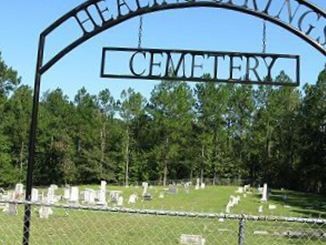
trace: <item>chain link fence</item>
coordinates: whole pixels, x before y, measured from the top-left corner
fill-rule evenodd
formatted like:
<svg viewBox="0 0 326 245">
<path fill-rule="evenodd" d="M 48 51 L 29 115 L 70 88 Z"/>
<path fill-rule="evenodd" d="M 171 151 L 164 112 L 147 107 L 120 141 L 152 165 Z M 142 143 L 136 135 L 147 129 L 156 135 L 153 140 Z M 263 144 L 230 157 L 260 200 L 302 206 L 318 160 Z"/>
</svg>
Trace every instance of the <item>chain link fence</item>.
<svg viewBox="0 0 326 245">
<path fill-rule="evenodd" d="M 217 244 L 267 245 L 274 244 L 326 244 L 326 219 L 320 219 L 270 217 L 208 213 L 180 212 L 157 210 L 118 208 L 113 208 L 101 206 L 65 205 L 45 205 L 41 203 L 17 202 L 1 201 L 0 206 L 3 210 L 0 214 L 0 244 L 21 244 L 23 240 L 23 228 L 24 206 L 29 207 L 31 211 L 30 244 L 123 244 L 142 245 L 151 244 L 155 245 L 178 244 L 198 244 L 202 245 Z"/>
</svg>

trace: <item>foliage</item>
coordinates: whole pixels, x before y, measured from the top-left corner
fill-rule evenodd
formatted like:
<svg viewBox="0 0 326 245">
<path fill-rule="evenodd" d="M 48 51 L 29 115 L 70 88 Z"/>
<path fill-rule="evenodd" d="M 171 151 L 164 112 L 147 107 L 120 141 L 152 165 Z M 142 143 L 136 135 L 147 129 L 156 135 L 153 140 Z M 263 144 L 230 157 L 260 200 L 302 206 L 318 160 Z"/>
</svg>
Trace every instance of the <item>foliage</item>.
<svg viewBox="0 0 326 245">
<path fill-rule="evenodd" d="M 322 71 L 315 85 L 306 85 L 302 91 L 287 87 L 257 87 L 208 83 L 196 84 L 193 88 L 185 82 L 163 81 L 154 88 L 148 101 L 139 93 L 130 88 L 121 92 L 120 100 L 115 100 L 108 89 L 100 91 L 98 95 L 91 95 L 85 88 L 81 88 L 71 102 L 61 89 L 49 90 L 41 97 L 34 177 L 35 185 L 58 184 L 83 184 L 96 183 L 102 179 L 115 183 L 133 184 L 141 181 L 150 180 L 157 181 L 164 185 L 175 179 L 212 178 L 216 181 L 220 178 L 242 178 L 255 185 L 267 182 L 274 187 L 282 187 L 315 192 L 326 192 L 326 71 Z M 0 57 L 0 186 L 6 186 L 24 180 L 28 154 L 28 137 L 32 100 L 32 90 L 27 86 L 19 86 L 20 80 L 16 71 L 6 65 Z M 282 71 L 276 79 L 282 83 L 291 79 Z"/>
</svg>

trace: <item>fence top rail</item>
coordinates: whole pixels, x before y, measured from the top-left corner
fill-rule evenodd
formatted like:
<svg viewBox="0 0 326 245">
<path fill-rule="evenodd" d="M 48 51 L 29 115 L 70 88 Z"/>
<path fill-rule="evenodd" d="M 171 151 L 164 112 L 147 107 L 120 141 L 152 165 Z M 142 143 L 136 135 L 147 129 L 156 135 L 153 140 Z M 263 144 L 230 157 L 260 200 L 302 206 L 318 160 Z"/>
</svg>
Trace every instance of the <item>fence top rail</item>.
<svg viewBox="0 0 326 245">
<path fill-rule="evenodd" d="M 244 214 L 232 214 L 218 213 L 196 212 L 180 211 L 164 210 L 148 209 L 126 208 L 120 207 L 98 206 L 90 206 L 78 204 L 53 204 L 41 202 L 17 201 L 8 201 L 0 200 L 0 204 L 4 204 L 23 205 L 51 207 L 53 208 L 64 209 L 84 210 L 93 211 L 98 211 L 114 213 L 137 214 L 151 215 L 160 216 L 169 216 L 205 218 L 212 219 L 242 220 L 255 221 L 263 221 L 270 222 L 268 221 L 285 222 L 300 223 L 317 224 L 321 224 L 326 225 L 326 219 L 318 218 L 287 217 L 283 216 L 260 216 Z"/>
</svg>

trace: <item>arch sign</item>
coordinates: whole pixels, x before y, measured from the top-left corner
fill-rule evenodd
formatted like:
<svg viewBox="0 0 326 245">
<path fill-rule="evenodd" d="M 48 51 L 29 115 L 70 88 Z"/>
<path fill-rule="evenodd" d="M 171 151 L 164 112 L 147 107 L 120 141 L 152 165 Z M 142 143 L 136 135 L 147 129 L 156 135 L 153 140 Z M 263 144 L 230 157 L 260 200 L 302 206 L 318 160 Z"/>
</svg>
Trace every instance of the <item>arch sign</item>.
<svg viewBox="0 0 326 245">
<path fill-rule="evenodd" d="M 325 10 L 305 0 L 88 0 L 70 11 L 52 24 L 40 34 L 34 89 L 32 114 L 29 141 L 29 151 L 26 184 L 26 201 L 30 201 L 31 197 L 33 168 L 35 153 L 36 133 L 41 80 L 42 75 L 57 62 L 75 48 L 84 42 L 102 32 L 131 18 L 149 13 L 166 10 L 205 7 L 230 10 L 246 14 L 260 18 L 275 24 L 292 33 L 306 42 L 322 54 L 326 56 L 326 14 Z M 109 47 L 103 49 L 102 55 L 101 76 L 111 78 L 155 79 L 159 80 L 166 79 L 175 80 L 200 81 L 278 85 L 290 85 L 295 86 L 299 85 L 300 77 L 299 71 L 300 65 L 299 56 L 283 54 L 245 53 L 206 51 L 184 50 L 117 48 Z M 63 48 L 44 62 L 44 50 L 47 38 L 57 30 L 63 27 L 67 24 L 81 33 L 65 44 Z M 295 81 L 290 84 L 278 84 L 273 82 L 272 74 L 276 66 L 282 67 L 282 62 L 290 62 L 293 66 Z M 125 70 L 125 74 L 117 74 L 110 65 L 110 60 L 119 52 L 125 52 L 128 58 L 124 60 L 122 66 Z M 27 202 L 25 206 L 23 244 L 29 244 L 29 237 L 31 213 L 31 205 Z M 209 76 L 202 79 L 207 73 Z"/>
</svg>

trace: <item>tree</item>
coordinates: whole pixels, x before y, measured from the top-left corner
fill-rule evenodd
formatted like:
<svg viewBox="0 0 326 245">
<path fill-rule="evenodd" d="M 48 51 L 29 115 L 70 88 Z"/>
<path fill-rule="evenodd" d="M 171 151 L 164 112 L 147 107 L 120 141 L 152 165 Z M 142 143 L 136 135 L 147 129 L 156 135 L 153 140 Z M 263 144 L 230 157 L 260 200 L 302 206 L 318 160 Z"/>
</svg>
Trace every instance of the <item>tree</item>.
<svg viewBox="0 0 326 245">
<path fill-rule="evenodd" d="M 153 123 L 155 124 L 156 135 L 155 139 L 157 143 L 153 149 L 161 164 L 161 172 L 163 168 L 162 178 L 164 187 L 167 183 L 167 179 L 168 175 L 176 177 L 176 173 L 171 172 L 176 169 L 178 160 L 178 155 L 182 153 L 182 148 L 186 143 L 186 134 L 191 128 L 193 117 L 193 111 L 194 101 L 192 92 L 188 85 L 182 82 L 178 83 L 167 81 L 163 81 L 158 85 L 156 86 L 152 92 L 150 102 L 151 100 L 151 108 L 150 113 L 153 119 Z M 170 165 L 174 163 L 173 167 Z"/>
<path fill-rule="evenodd" d="M 127 90 L 123 90 L 120 96 L 122 100 L 120 107 L 120 115 L 123 120 L 125 128 L 124 143 L 124 154 L 123 152 L 125 163 L 125 169 L 124 167 L 125 175 L 125 185 L 127 186 L 129 185 L 130 159 L 130 154 L 132 150 L 130 146 L 134 143 L 133 139 L 133 135 L 131 131 L 131 123 L 137 120 L 140 116 L 144 114 L 144 110 L 146 102 L 145 98 L 141 94 L 134 91 L 134 90 L 130 88 Z"/>
<path fill-rule="evenodd" d="M 304 88 L 305 96 L 302 102 L 298 119 L 300 122 L 300 127 L 299 131 L 300 139 L 299 143 L 300 149 L 299 153 L 300 155 L 300 163 L 297 167 L 297 172 L 300 173 L 299 180 L 305 190 L 319 192 L 326 192 L 326 134 L 325 130 L 326 124 L 326 69 L 319 74 L 319 76 L 316 85 L 306 85 Z"/>
</svg>

